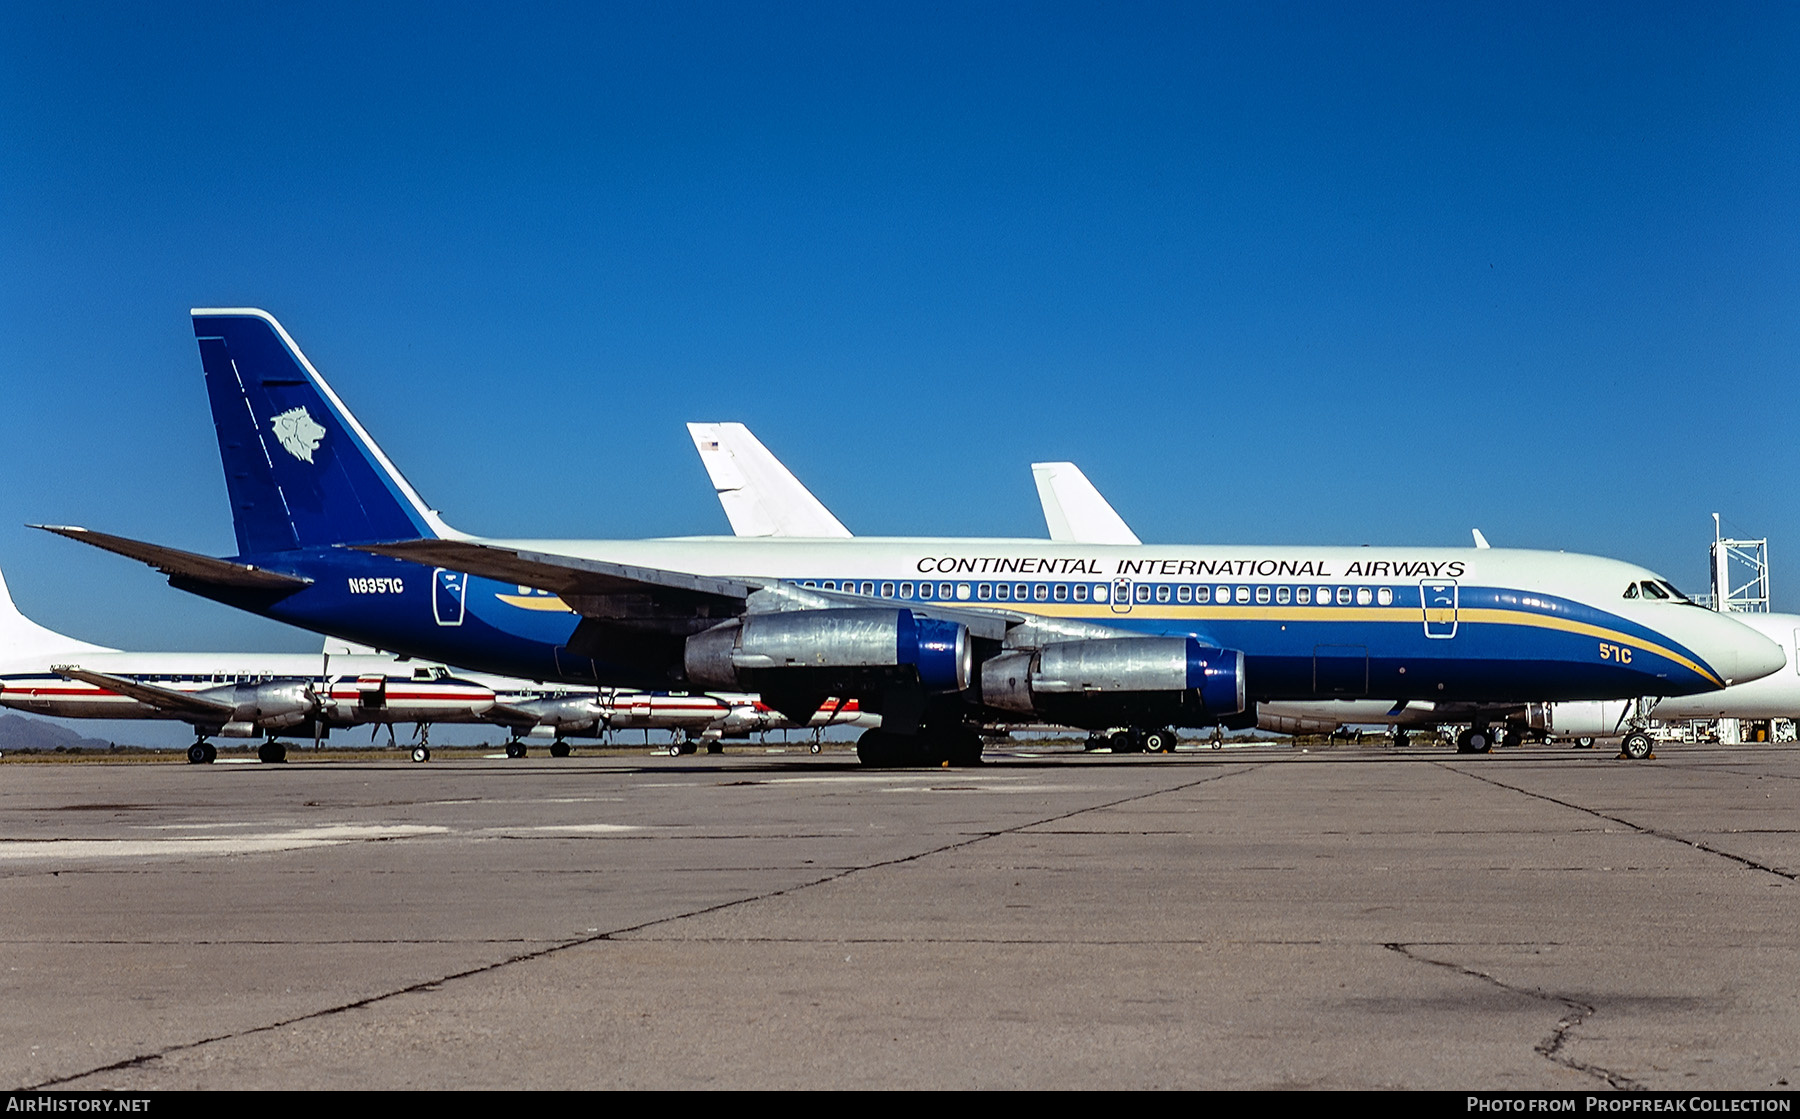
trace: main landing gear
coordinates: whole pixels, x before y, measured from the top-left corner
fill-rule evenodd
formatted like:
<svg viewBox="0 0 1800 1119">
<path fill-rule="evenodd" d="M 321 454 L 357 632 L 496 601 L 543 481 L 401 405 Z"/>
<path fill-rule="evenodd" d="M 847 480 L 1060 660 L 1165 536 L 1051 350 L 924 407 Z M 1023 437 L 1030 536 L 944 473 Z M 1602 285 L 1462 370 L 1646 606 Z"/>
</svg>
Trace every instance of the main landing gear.
<svg viewBox="0 0 1800 1119">
<path fill-rule="evenodd" d="M 271 764 L 285 763 L 287 759 L 287 751 L 285 745 L 273 739 L 269 739 L 258 747 L 258 758 L 259 762 Z"/>
<path fill-rule="evenodd" d="M 526 744 L 520 738 L 512 738 L 505 745 L 506 756 L 510 759 L 521 759 L 527 756 Z"/>
<path fill-rule="evenodd" d="M 1633 730 L 1622 739 L 1619 758 L 1630 760 L 1645 760 L 1654 758 L 1653 748 L 1654 742 L 1649 734 L 1641 730 Z"/>
<path fill-rule="evenodd" d="M 1089 737 L 1085 748 L 1090 751 L 1105 748 L 1116 754 L 1144 752 L 1151 753 L 1172 753 L 1178 743 L 1178 736 L 1173 729 L 1167 728 L 1146 730 L 1142 728 L 1132 727 L 1109 732 L 1093 732 Z"/>
<path fill-rule="evenodd" d="M 1476 725 L 1466 729 L 1457 736 L 1457 752 L 1461 754 L 1486 754 L 1492 750 L 1494 743 L 1494 734 L 1486 725 Z"/>
<path fill-rule="evenodd" d="M 190 764 L 211 764 L 216 761 L 217 751 L 212 744 L 203 738 L 199 738 L 187 749 L 187 759 Z"/>
<path fill-rule="evenodd" d="M 857 741 L 858 758 L 864 766 L 884 768 L 948 765 L 973 766 L 981 764 L 983 743 L 978 733 L 966 728 L 932 730 L 927 728 L 912 736 L 876 729 L 865 731 Z"/>
</svg>

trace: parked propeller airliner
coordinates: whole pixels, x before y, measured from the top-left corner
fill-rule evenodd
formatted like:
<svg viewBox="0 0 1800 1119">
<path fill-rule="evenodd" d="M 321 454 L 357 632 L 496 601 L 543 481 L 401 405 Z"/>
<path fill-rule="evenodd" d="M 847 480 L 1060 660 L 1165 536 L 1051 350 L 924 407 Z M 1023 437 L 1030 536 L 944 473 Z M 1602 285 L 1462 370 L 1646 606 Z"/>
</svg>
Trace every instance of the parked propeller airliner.
<svg viewBox="0 0 1800 1119">
<path fill-rule="evenodd" d="M 1467 702 L 1582 700 L 1702 693 L 1779 669 L 1780 649 L 1730 618 L 1672 601 L 1622 597 L 1623 588 L 1659 577 L 1631 564 L 1597 557 L 1504 549 L 1180 547 L 1003 539 L 702 537 L 626 541 L 477 539 L 449 528 L 393 466 L 272 316 L 256 309 L 196 310 L 193 316 L 237 529 L 238 555 L 226 560 L 69 527 L 52 530 L 155 565 L 175 586 L 279 620 L 432 659 L 533 679 L 758 692 L 774 708 L 804 720 L 830 695 L 854 698 L 885 721 L 858 744 L 872 765 L 979 759 L 979 726 L 1028 718 L 1076 726 L 1201 726 L 1253 718 L 1258 700 L 1352 696 Z"/>
<path fill-rule="evenodd" d="M 261 761 L 285 761 L 285 747 L 273 738 L 277 731 L 297 730 L 322 736 L 328 728 L 401 723 L 486 722 L 496 694 L 484 685 L 456 677 L 444 666 L 406 663 L 386 655 L 313 656 L 292 654 L 128 652 L 88 643 L 57 633 L 26 618 L 17 608 L 0 575 L 0 705 L 49 717 L 171 720 L 191 724 L 197 736 L 187 755 L 193 763 L 213 762 L 217 753 L 207 738 L 269 736 L 258 752 Z M 414 754 L 421 761 L 430 756 L 423 743 Z"/>
</svg>

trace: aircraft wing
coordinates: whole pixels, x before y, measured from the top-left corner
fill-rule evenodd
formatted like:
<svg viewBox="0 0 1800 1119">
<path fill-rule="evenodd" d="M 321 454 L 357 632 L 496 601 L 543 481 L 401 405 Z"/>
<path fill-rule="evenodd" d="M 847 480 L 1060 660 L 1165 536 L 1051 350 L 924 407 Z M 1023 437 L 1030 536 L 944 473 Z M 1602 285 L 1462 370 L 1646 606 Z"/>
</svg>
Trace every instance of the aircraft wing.
<svg viewBox="0 0 1800 1119">
<path fill-rule="evenodd" d="M 516 705 L 496 701 L 483 716 L 485 720 L 508 727 L 529 728 L 536 726 L 541 718 L 539 713 Z"/>
<path fill-rule="evenodd" d="M 75 526 L 31 525 L 36 528 L 75 540 L 140 561 L 175 579 L 183 578 L 206 584 L 268 590 L 298 590 L 312 584 L 313 580 L 269 571 L 254 566 L 98 532 Z"/>
<path fill-rule="evenodd" d="M 1051 540 L 1076 543 L 1139 545 L 1141 541 L 1075 464 L 1067 462 L 1031 464 Z"/>
<path fill-rule="evenodd" d="M 180 715 L 212 719 L 229 719 L 235 709 L 233 705 L 184 692 L 142 683 L 134 680 L 86 670 L 74 665 L 54 665 L 51 670 L 66 678 L 91 684 L 160 709 Z"/>
<path fill-rule="evenodd" d="M 664 591 L 738 609 L 762 584 L 496 546 L 470 541 L 423 539 L 389 544 L 358 545 L 358 550 L 554 592 L 583 614 L 575 599 L 587 597 L 608 597 Z"/>
<path fill-rule="evenodd" d="M 426 539 L 389 544 L 357 545 L 358 550 L 550 591 L 583 617 L 607 620 L 646 616 L 639 604 L 646 595 L 661 616 L 677 611 L 723 620 L 747 612 L 863 607 L 895 608 L 902 605 L 888 599 L 784 585 L 774 580 L 729 579 L 502 547 L 468 541 Z M 978 637 L 1001 638 L 1009 627 L 1027 620 L 1024 614 L 910 602 L 903 606 L 916 615 L 960 622 Z"/>
</svg>

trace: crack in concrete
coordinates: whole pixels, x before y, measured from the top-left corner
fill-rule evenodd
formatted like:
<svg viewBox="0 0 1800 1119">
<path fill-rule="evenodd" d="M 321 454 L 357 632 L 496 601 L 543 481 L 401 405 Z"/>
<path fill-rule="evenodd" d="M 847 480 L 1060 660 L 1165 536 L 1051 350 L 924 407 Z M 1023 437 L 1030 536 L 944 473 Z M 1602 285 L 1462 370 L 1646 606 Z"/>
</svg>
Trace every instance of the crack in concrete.
<svg viewBox="0 0 1800 1119">
<path fill-rule="evenodd" d="M 1510 984 L 1496 977 L 1461 964 L 1432 959 L 1414 952 L 1410 944 L 1399 942 L 1385 942 L 1383 947 L 1411 961 L 1445 969 L 1483 982 L 1507 992 L 1559 1005 L 1566 1010 L 1548 1036 L 1534 1046 L 1534 1051 L 1554 1063 L 1604 1081 L 1613 1089 L 1621 1091 L 1643 1091 L 1647 1087 L 1622 1074 L 1578 1060 L 1564 1051 L 1573 1032 L 1597 1011 L 1596 1007 L 1568 996 Z"/>
<path fill-rule="evenodd" d="M 1800 872 L 1786 871 L 1731 852 L 1722 850 L 1701 841 L 1630 820 L 1626 818 L 1504 782 L 1491 777 L 1461 769 L 1445 763 L 1444 768 L 1470 778 L 1614 823 L 1648 836 L 1680 844 L 1739 864 L 1744 867 L 1773 875 L 1790 882 L 1800 880 Z"/>
<path fill-rule="evenodd" d="M 99 1066 L 18 1087 L 17 1092 L 45 1090 L 104 1073 L 144 1067 L 172 1055 L 188 1052 L 216 1043 L 247 1038 L 365 1008 L 409 994 L 438 989 L 448 983 L 485 974 L 578 947 L 615 940 L 637 932 L 788 895 L 841 880 L 863 872 L 899 866 L 942 853 L 959 850 L 987 840 L 1066 819 L 1188 789 L 1263 768 L 1268 763 L 1248 763 L 1232 770 L 1210 769 L 1205 776 L 1170 787 L 1151 790 L 970 836 L 908 855 L 842 869 L 813 880 L 577 938 L 568 939 L 499 960 L 278 1021 L 172 1045 Z"/>
</svg>

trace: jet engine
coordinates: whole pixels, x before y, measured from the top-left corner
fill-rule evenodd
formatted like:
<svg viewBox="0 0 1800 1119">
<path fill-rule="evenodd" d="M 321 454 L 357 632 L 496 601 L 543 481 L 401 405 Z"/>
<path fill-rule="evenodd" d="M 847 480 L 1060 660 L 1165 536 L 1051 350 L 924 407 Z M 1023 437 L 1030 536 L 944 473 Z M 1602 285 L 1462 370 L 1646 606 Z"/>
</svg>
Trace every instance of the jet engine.
<svg viewBox="0 0 1800 1119">
<path fill-rule="evenodd" d="M 1005 653 L 982 664 L 981 674 L 982 699 L 990 707 L 1084 728 L 1130 725 L 1208 725 L 1246 710 L 1243 653 L 1201 645 L 1196 639 L 1180 637 L 1140 637 L 1051 643 L 1037 650 Z"/>
<path fill-rule="evenodd" d="M 808 687 L 825 694 L 855 694 L 883 686 L 916 685 L 933 694 L 966 690 L 972 679 L 972 652 L 967 628 L 958 623 L 918 616 L 908 609 L 844 608 L 748 615 L 687 638 L 683 663 L 690 683 L 713 690 L 762 691 Z"/>
</svg>

